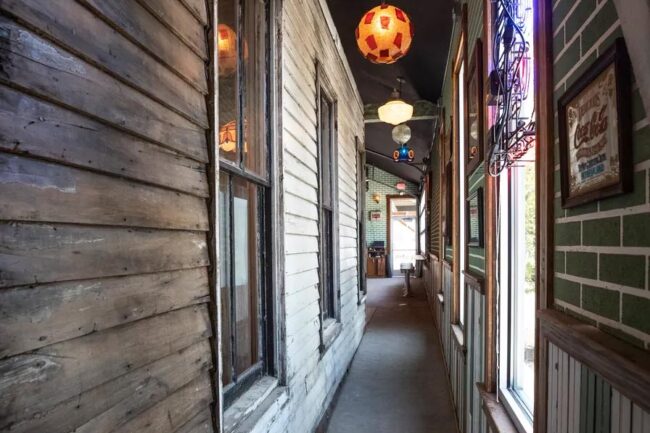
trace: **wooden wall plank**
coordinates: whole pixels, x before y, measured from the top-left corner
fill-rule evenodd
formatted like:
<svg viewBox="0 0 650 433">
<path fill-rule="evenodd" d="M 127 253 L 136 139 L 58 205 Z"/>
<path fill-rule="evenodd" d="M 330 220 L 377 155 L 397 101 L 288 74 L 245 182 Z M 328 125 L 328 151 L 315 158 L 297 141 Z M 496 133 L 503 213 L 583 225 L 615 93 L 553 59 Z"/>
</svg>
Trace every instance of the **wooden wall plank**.
<svg viewBox="0 0 650 433">
<path fill-rule="evenodd" d="M 205 60 L 208 60 L 205 32 L 204 27 L 188 9 L 178 0 L 138 0 L 141 5 L 154 15 L 162 22 L 180 39 L 198 55 Z"/>
<path fill-rule="evenodd" d="M 188 9 L 203 25 L 207 26 L 208 22 L 208 17 L 206 4 L 205 0 L 180 0 Z"/>
<path fill-rule="evenodd" d="M 73 0 L 66 0 L 55 2 L 44 2 L 37 0 L 7 0 L 2 2 L 1 8 L 14 16 L 31 29 L 45 34 L 70 51 L 137 88 L 158 101 L 177 111 L 204 128 L 208 128 L 206 103 L 204 95 L 195 89 L 164 65 L 114 30 L 90 11 Z M 203 33 L 203 27 L 197 24 L 194 27 Z"/>
<path fill-rule="evenodd" d="M 162 62 L 174 70 L 189 83 L 202 93 L 208 94 L 206 66 L 204 60 L 186 46 L 177 36 L 173 34 L 157 19 L 137 2 L 132 0 L 77 0 L 95 13 L 122 34 L 155 56 Z"/>
<path fill-rule="evenodd" d="M 211 333 L 207 308 L 203 305 L 190 307 L 81 337 L 52 345 L 30 353 L 19 355 L 0 361 L 0 393 L 3 397 L 0 401 L 0 417 L 5 423 L 0 429 L 19 420 L 29 419 L 57 404 L 136 369 L 209 337 Z"/>
<path fill-rule="evenodd" d="M 17 86 L 73 109 L 82 111 L 91 117 L 105 121 L 118 128 L 126 130 L 137 136 L 149 139 L 202 162 L 207 162 L 207 152 L 205 131 L 174 112 L 125 85 L 89 64 L 72 56 L 52 43 L 36 35 L 25 28 L 4 17 L 0 17 L 0 24 L 4 30 L 0 37 L 0 54 L 3 58 L 3 73 L 0 77 L 0 81 L 12 86 Z"/>
<path fill-rule="evenodd" d="M 208 374 L 204 374 L 188 384 L 135 419 L 113 431 L 116 433 L 140 433 L 144 431 L 150 431 L 158 433 L 173 433 L 189 421 L 211 403 L 212 399 L 212 393 L 210 389 L 211 380 Z"/>
<path fill-rule="evenodd" d="M 178 429 L 176 433 L 213 433 L 211 414 L 209 409 L 205 409 L 197 414 L 189 421 Z"/>
<path fill-rule="evenodd" d="M 208 341 L 204 340 L 203 342 L 196 344 L 185 350 L 191 357 L 185 356 L 186 365 L 174 365 L 170 360 L 166 364 L 167 370 L 171 370 L 173 366 L 179 369 L 175 373 L 165 372 L 169 376 L 164 383 L 159 377 L 154 380 L 147 380 L 130 395 L 126 396 L 117 404 L 81 426 L 75 429 L 75 433 L 90 433 L 109 432 L 119 429 L 123 426 L 135 421 L 139 416 L 143 415 L 155 405 L 159 404 L 169 397 L 174 398 L 173 393 L 193 381 L 202 380 L 206 377 L 208 370 L 212 365 L 212 358 Z M 192 403 L 200 404 L 201 400 L 197 399 Z M 211 383 L 208 378 L 205 385 L 209 386 Z M 203 407 L 207 407 L 210 398 L 206 403 Z"/>
<path fill-rule="evenodd" d="M 207 175 L 203 164 L 176 154 L 150 142 L 138 139 L 130 135 L 53 104 L 16 91 L 4 85 L 0 85 L 0 138 L 0 149 L 9 152 L 33 155 L 47 159 L 166 187 L 203 197 L 207 196 Z"/>
<path fill-rule="evenodd" d="M 118 426 L 132 419 L 159 401 L 194 379 L 211 366 L 211 357 L 209 343 L 204 340 L 153 362 L 57 404 L 38 413 L 38 416 L 21 420 L 12 425 L 10 431 L 17 433 L 58 433 L 90 431 L 95 433 L 112 431 L 112 426 Z"/>
<path fill-rule="evenodd" d="M 49 282 L 148 273 L 208 266 L 206 238 L 204 233 L 174 231 L 124 229 L 97 227 L 80 227 L 60 225 L 11 223 L 0 223 L 0 288 Z"/>
<path fill-rule="evenodd" d="M 4 199 L 0 204 L 0 220 L 31 221 L 44 221 L 58 223 L 72 223 L 206 231 L 209 227 L 206 203 L 202 198 L 106 176 L 20 156 L 0 154 L 0 195 Z"/>
<path fill-rule="evenodd" d="M 35 287 L 27 286 L 0 290 L 0 359 L 6 357 L 141 319 L 191 305 L 206 302 L 209 295 L 206 269 L 202 268 L 188 270 L 103 279 L 98 279 L 39 285 Z"/>
</svg>

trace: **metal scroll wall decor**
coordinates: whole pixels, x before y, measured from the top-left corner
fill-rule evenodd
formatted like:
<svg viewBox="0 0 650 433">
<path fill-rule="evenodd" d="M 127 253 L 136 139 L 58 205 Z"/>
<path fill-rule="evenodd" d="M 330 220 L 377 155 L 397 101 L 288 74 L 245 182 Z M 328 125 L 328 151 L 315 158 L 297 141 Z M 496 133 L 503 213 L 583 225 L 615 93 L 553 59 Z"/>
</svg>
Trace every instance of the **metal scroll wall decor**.
<svg viewBox="0 0 650 433">
<path fill-rule="evenodd" d="M 489 153 L 488 168 L 490 175 L 497 176 L 505 169 L 509 168 L 532 148 L 535 142 L 534 99 L 529 93 L 533 91 L 534 70 L 532 41 L 533 29 L 533 9 L 532 0 L 494 0 L 493 4 L 495 20 L 493 46 L 492 46 L 494 70 L 489 75 L 489 95 L 488 104 L 494 107 L 488 142 Z"/>
</svg>

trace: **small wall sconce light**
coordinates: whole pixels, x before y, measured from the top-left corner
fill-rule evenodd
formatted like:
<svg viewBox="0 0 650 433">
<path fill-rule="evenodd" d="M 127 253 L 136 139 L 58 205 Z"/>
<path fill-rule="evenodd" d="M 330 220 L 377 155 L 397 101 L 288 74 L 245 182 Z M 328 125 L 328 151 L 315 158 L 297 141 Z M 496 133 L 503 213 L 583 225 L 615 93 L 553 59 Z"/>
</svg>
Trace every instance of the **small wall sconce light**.
<svg viewBox="0 0 650 433">
<path fill-rule="evenodd" d="M 376 193 L 374 193 L 372 197 L 374 201 L 378 204 L 380 202 L 381 198 L 380 194 Z"/>
</svg>

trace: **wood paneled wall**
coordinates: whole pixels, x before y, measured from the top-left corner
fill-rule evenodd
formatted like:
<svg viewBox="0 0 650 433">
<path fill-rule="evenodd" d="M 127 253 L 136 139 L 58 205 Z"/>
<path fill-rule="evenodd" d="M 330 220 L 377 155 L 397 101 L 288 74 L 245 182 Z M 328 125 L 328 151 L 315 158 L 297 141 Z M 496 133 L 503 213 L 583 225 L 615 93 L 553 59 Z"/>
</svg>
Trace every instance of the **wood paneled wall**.
<svg viewBox="0 0 650 433">
<path fill-rule="evenodd" d="M 599 374 L 564 351 L 554 344 L 548 342 L 548 410 L 547 433 L 570 433 L 574 432 L 595 433 L 644 433 L 650 431 L 650 413 L 625 396 L 620 390 L 615 388 Z"/>
<path fill-rule="evenodd" d="M 207 233 L 209 229 L 207 165 L 209 161 L 207 130 L 210 124 L 206 107 L 208 47 L 206 32 L 208 11 L 203 0 L 83 0 L 75 1 L 3 0 L 0 6 L 0 276 L 0 431 L 31 432 L 170 432 L 211 431 L 210 404 L 212 400 L 209 300 Z"/>
</svg>

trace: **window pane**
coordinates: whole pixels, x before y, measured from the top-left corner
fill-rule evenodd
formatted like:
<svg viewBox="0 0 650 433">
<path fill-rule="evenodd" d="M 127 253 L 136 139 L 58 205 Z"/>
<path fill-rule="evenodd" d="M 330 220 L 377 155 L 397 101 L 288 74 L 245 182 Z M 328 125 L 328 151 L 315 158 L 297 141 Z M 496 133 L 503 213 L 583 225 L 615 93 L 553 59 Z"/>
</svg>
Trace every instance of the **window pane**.
<svg viewBox="0 0 650 433">
<path fill-rule="evenodd" d="M 218 74 L 219 98 L 219 138 L 220 158 L 239 163 L 239 153 L 237 145 L 238 127 L 239 118 L 237 97 L 239 89 L 237 76 L 239 51 L 238 47 L 237 4 L 236 0 L 221 0 L 217 2 L 219 19 L 218 32 L 218 56 L 219 70 Z"/>
<path fill-rule="evenodd" d="M 258 361 L 259 298 L 258 293 L 259 280 L 258 273 L 260 269 L 258 255 L 260 250 L 258 241 L 259 235 L 258 194 L 256 185 L 236 178 L 233 182 L 233 210 L 232 235 L 234 239 L 234 271 L 235 291 L 234 295 L 235 313 L 235 374 L 241 374 Z"/>
<path fill-rule="evenodd" d="M 261 0 L 245 1 L 244 18 L 244 111 L 244 165 L 247 171 L 253 172 L 263 177 L 267 176 L 268 167 L 267 158 L 266 131 L 265 125 L 266 119 L 266 84 L 265 71 L 266 51 L 265 42 L 266 36 L 265 2 Z"/>
<path fill-rule="evenodd" d="M 457 115 L 458 123 L 458 128 L 459 152 L 458 157 L 460 162 L 459 167 L 460 174 L 459 179 L 460 202 L 459 211 L 460 216 L 459 221 L 461 229 L 460 232 L 460 243 L 459 247 L 460 253 L 460 269 L 464 271 L 466 269 L 466 234 L 464 228 L 466 227 L 465 202 L 465 182 L 466 178 L 465 167 L 466 132 L 465 115 L 465 65 L 463 61 L 459 69 L 458 76 L 458 111 Z M 461 272 L 460 278 L 459 295 L 459 321 L 461 325 L 465 325 L 465 293 L 466 291 L 464 273 Z"/>
<path fill-rule="evenodd" d="M 323 95 L 321 95 L 320 108 L 320 120 L 319 124 L 320 132 L 321 153 L 320 157 L 321 161 L 323 205 L 330 208 L 332 204 L 332 179 L 331 175 L 332 157 L 332 139 L 331 135 L 332 113 L 332 107 L 330 101 Z"/>
<path fill-rule="evenodd" d="M 535 338 L 535 281 L 536 277 L 535 262 L 536 235 L 535 178 L 535 162 L 520 162 L 520 167 L 514 168 L 515 172 L 513 178 L 514 220 L 513 233 L 515 237 L 516 258 L 513 273 L 513 324 L 512 337 L 513 375 L 512 382 L 513 388 L 528 409 L 532 414 L 534 397 L 534 360 Z M 524 157 L 524 161 L 532 161 L 534 157 L 534 148 Z"/>
<path fill-rule="evenodd" d="M 334 305 L 335 299 L 333 280 L 333 264 L 334 260 L 333 247 L 332 218 L 332 210 L 323 209 L 323 228 L 322 251 L 323 276 L 322 291 L 322 296 L 323 316 L 326 318 L 334 317 L 335 309 Z"/>
<path fill-rule="evenodd" d="M 229 182 L 229 177 L 222 174 L 220 179 L 219 202 L 219 233 L 220 237 L 219 246 L 219 252 L 220 260 L 219 265 L 220 275 L 222 323 L 221 335 L 222 341 L 222 359 L 223 367 L 222 380 L 225 387 L 232 382 L 232 349 L 231 310 L 232 306 L 231 301 L 231 251 L 230 244 L 231 240 Z"/>
</svg>

